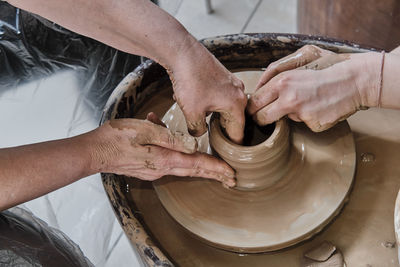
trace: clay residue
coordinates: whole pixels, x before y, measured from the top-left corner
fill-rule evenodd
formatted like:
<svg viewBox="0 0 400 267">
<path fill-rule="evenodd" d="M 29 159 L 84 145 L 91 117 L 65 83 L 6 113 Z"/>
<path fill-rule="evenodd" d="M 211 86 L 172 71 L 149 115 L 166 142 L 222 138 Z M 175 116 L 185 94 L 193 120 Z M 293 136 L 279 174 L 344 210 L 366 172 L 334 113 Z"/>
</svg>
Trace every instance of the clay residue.
<svg viewBox="0 0 400 267">
<path fill-rule="evenodd" d="M 303 262 L 302 267 L 344 267 L 344 261 L 342 253 L 331 243 L 325 240 L 324 242 L 315 247 L 304 254 Z"/>
<path fill-rule="evenodd" d="M 171 132 L 171 134 L 172 136 L 181 140 L 184 145 L 184 149 L 186 153 L 194 153 L 198 148 L 198 143 L 196 139 L 196 138 L 186 134 L 179 131 L 175 132 Z"/>
<path fill-rule="evenodd" d="M 300 69 L 306 69 L 321 70 L 329 67 L 340 62 L 350 59 L 350 55 L 348 54 L 328 54 L 306 65 L 299 68 Z"/>
<path fill-rule="evenodd" d="M 341 253 L 337 252 L 336 252 L 326 261 L 322 262 L 314 261 L 306 258 L 301 266 L 304 267 L 343 267 L 345 266 L 344 263 L 343 255 Z"/>
<path fill-rule="evenodd" d="M 145 160 L 145 168 L 153 170 L 156 170 L 155 164 L 149 160 Z"/>
<path fill-rule="evenodd" d="M 187 134 L 177 131 L 173 132 L 165 127 L 146 120 L 141 121 L 137 120 L 127 119 L 120 119 L 118 120 L 111 120 L 107 122 L 112 128 L 117 129 L 121 131 L 127 131 L 126 134 L 131 135 L 129 138 L 130 142 L 133 147 L 140 145 L 155 145 L 168 148 L 186 153 L 191 154 L 197 151 L 198 145 L 197 140 L 193 137 Z"/>
<path fill-rule="evenodd" d="M 321 262 L 325 261 L 330 258 L 335 251 L 336 251 L 336 247 L 334 245 L 327 241 L 324 241 L 323 243 L 312 249 L 304 254 L 305 257 L 312 260 Z"/>
<path fill-rule="evenodd" d="M 289 38 L 285 36 L 277 36 L 277 40 L 282 42 L 285 43 L 289 43 L 293 41 Z"/>
</svg>

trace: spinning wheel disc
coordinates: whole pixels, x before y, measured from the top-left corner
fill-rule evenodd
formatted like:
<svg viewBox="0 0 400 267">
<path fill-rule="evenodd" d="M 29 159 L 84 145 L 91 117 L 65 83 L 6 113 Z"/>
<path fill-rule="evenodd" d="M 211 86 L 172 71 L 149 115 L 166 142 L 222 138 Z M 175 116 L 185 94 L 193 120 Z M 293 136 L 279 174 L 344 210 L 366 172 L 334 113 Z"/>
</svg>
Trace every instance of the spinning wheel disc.
<svg viewBox="0 0 400 267">
<path fill-rule="evenodd" d="M 219 182 L 199 178 L 179 177 L 169 176 L 154 182 L 155 190 L 164 207 L 177 222 L 196 236 L 213 246 L 232 251 L 252 253 L 278 250 L 295 244 L 309 238 L 320 231 L 339 213 L 345 202 L 352 184 L 356 163 L 356 157 L 354 139 L 347 121 L 338 124 L 330 130 L 320 133 L 314 133 L 301 123 L 291 123 L 291 153 L 289 161 L 289 171 L 279 182 L 268 188 L 262 190 L 249 192 L 223 188 Z M 164 121 L 171 130 L 186 132 L 185 119 L 176 104 L 164 115 Z M 199 150 L 209 153 L 208 136 L 204 135 L 199 140 Z"/>
</svg>

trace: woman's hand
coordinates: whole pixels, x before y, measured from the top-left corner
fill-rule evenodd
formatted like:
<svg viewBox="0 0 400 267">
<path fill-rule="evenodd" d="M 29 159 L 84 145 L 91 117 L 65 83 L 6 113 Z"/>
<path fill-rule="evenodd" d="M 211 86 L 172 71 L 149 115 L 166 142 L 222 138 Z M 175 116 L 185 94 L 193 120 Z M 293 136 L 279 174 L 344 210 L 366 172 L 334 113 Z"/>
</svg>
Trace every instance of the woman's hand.
<svg viewBox="0 0 400 267">
<path fill-rule="evenodd" d="M 338 54 L 313 46 L 307 45 L 296 52 L 269 65 L 259 81 L 256 91 L 249 99 L 247 110 L 261 126 L 274 122 L 287 114 L 292 120 L 305 122 L 312 130 L 317 132 L 325 130 L 331 127 L 339 121 L 343 120 L 360 109 L 377 106 L 380 87 L 381 54 L 374 52 L 359 54 Z"/>
<path fill-rule="evenodd" d="M 165 175 L 188 176 L 203 177 L 217 180 L 222 182 L 226 186 L 231 187 L 235 185 L 234 172 L 225 162 L 209 155 L 197 152 L 197 143 L 194 137 L 181 133 L 174 133 L 163 126 L 161 121 L 156 117 L 154 113 L 149 113 L 147 120 L 125 119 L 111 120 L 89 134 L 93 149 L 91 151 L 93 165 L 91 166 L 98 172 L 113 173 L 135 177 L 145 180 L 155 180 Z"/>
<path fill-rule="evenodd" d="M 191 43 L 182 49 L 179 59 L 172 63 L 168 69 L 173 85 L 175 98 L 185 116 L 188 128 L 190 133 L 195 136 L 199 136 L 207 132 L 206 115 L 211 112 L 219 112 L 222 118 L 221 123 L 225 129 L 231 140 L 237 143 L 241 143 L 243 138 L 244 124 L 244 111 L 247 103 L 247 99 L 244 93 L 244 84 L 230 72 L 200 43 L 193 39 Z"/>
</svg>

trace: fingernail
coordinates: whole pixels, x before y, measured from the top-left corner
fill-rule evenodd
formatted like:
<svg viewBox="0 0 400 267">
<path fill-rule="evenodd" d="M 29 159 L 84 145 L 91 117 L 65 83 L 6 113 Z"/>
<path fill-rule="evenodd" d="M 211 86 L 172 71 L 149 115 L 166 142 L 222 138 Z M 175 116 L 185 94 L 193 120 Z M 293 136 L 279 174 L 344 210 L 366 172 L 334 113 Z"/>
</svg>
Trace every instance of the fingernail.
<svg viewBox="0 0 400 267">
<path fill-rule="evenodd" d="M 227 189 L 230 189 L 231 187 L 224 183 L 222 183 L 222 186 Z"/>
<path fill-rule="evenodd" d="M 233 179 L 223 179 L 223 185 L 228 187 L 231 188 L 235 186 L 236 184 L 235 180 Z"/>
</svg>

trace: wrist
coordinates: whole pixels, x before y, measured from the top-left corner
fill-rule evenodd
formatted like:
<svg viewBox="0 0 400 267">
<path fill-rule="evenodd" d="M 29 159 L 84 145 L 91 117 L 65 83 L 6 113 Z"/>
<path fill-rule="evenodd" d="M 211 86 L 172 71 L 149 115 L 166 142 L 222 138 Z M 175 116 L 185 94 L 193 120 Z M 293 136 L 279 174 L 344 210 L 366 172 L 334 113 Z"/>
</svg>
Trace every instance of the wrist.
<svg viewBox="0 0 400 267">
<path fill-rule="evenodd" d="M 174 48 L 174 51 L 169 53 L 168 54 L 163 62 L 158 62 L 162 65 L 169 71 L 173 71 L 180 68 L 180 66 L 184 66 L 188 64 L 195 64 L 195 61 L 201 59 L 200 55 L 201 56 L 207 55 L 209 53 L 207 49 L 195 38 L 189 33 L 182 36 L 180 40 Z"/>
<path fill-rule="evenodd" d="M 85 148 L 83 149 L 84 153 L 84 159 L 86 162 L 87 170 L 92 174 L 102 172 L 110 172 L 110 161 L 112 157 L 111 154 L 115 154 L 116 146 L 111 144 L 113 144 L 112 140 L 108 140 L 107 136 L 108 136 L 105 130 L 106 125 L 104 125 L 94 130 L 79 136 L 80 140 L 79 141 L 81 146 Z"/>
<path fill-rule="evenodd" d="M 381 71 L 382 57 L 381 53 L 375 52 L 369 52 L 367 53 L 353 54 L 351 58 L 355 63 L 352 67 L 352 71 L 355 71 L 357 73 L 355 81 L 359 96 L 360 96 L 360 107 L 379 107 L 379 96 L 381 88 Z"/>
</svg>

